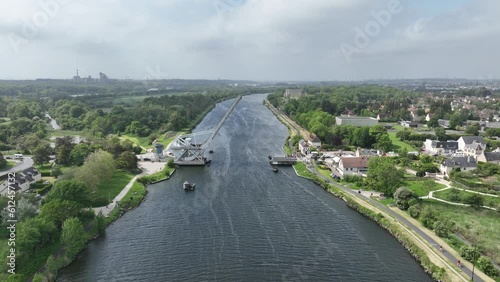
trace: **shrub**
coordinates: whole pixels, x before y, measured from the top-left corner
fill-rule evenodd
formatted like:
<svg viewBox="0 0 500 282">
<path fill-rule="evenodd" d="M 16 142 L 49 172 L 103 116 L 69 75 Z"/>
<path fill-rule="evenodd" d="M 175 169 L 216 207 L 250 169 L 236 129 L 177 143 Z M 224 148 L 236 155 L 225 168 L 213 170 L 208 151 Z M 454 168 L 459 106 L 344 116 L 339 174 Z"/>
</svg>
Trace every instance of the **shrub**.
<svg viewBox="0 0 500 282">
<path fill-rule="evenodd" d="M 415 199 L 416 195 L 412 191 L 407 188 L 403 187 L 399 187 L 394 194 L 394 198 L 399 209 L 403 210 L 407 210 L 410 206 L 409 202 L 413 199 Z"/>
<path fill-rule="evenodd" d="M 499 276 L 498 275 L 498 271 L 493 265 L 488 257 L 482 256 L 478 259 L 477 260 L 477 265 L 479 269 L 480 269 L 486 274 L 491 277 Z"/>
<path fill-rule="evenodd" d="M 460 249 L 460 255 L 465 259 L 469 261 L 474 262 L 480 257 L 480 253 L 478 248 L 470 246 L 462 246 Z"/>
<path fill-rule="evenodd" d="M 479 208 L 483 206 L 483 199 L 480 195 L 473 193 L 472 194 L 466 197 L 465 199 L 465 203 L 471 205 L 472 207 Z"/>
<path fill-rule="evenodd" d="M 419 217 L 420 220 L 425 227 L 432 229 L 433 225 L 436 220 L 436 217 L 434 211 L 431 207 L 427 206 L 425 206 L 422 210 Z"/>
<path fill-rule="evenodd" d="M 411 217 L 416 219 L 419 218 L 421 211 L 421 206 L 418 204 L 414 205 L 413 205 L 408 208 L 408 211 Z"/>
<path fill-rule="evenodd" d="M 437 236 L 444 238 L 447 238 L 449 234 L 449 231 L 445 223 L 444 223 L 440 221 L 436 221 L 433 226 L 433 228 Z"/>
</svg>

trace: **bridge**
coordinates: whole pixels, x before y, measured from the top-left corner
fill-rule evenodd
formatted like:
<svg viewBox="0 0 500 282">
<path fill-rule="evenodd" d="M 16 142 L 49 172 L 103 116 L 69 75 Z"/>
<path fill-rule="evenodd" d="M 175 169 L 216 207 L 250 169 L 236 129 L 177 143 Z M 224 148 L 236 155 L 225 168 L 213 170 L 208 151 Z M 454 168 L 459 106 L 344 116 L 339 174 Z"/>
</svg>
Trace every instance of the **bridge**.
<svg viewBox="0 0 500 282">
<path fill-rule="evenodd" d="M 212 130 L 188 134 L 180 135 L 172 142 L 172 146 L 170 148 L 174 155 L 174 163 L 181 166 L 197 166 L 204 165 L 210 162 L 204 155 L 207 148 L 214 138 L 224 123 L 233 111 L 243 96 L 238 96 L 232 104 L 218 125 Z"/>
</svg>

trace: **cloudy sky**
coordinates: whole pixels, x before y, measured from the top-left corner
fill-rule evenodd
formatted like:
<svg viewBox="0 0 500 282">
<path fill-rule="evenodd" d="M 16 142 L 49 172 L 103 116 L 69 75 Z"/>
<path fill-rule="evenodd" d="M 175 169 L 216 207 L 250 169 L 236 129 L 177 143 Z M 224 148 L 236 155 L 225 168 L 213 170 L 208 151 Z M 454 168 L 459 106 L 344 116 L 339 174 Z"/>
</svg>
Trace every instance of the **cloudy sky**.
<svg viewBox="0 0 500 282">
<path fill-rule="evenodd" d="M 271 80 L 295 81 L 300 80 L 354 80 L 388 78 L 447 78 L 500 79 L 500 1 L 496 0 L 142 0 L 13 0 L 0 2 L 0 79 L 71 78 L 78 68 L 81 76 L 97 76 L 100 71 L 113 78 L 181 78 Z"/>
</svg>

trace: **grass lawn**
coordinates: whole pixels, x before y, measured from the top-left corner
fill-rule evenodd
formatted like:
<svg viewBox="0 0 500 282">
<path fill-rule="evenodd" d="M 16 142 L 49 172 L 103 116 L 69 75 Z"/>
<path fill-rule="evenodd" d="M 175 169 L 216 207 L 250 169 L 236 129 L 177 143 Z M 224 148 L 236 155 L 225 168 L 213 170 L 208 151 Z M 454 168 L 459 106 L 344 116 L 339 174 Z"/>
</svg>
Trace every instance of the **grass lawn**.
<svg viewBox="0 0 500 282">
<path fill-rule="evenodd" d="M 379 202 L 386 206 L 395 204 L 395 202 L 394 198 L 385 198 L 380 200 L 379 201 Z"/>
<path fill-rule="evenodd" d="M 120 203 L 121 208 L 127 210 L 131 208 L 135 207 L 141 203 L 147 192 L 144 185 L 136 181 Z M 115 208 L 106 219 L 107 224 L 112 222 L 118 217 L 121 212 L 121 209 Z"/>
<path fill-rule="evenodd" d="M 13 161 L 9 161 L 8 159 L 6 166 L 1 170 L 8 170 L 15 166 L 16 166 L 17 163 Z"/>
<path fill-rule="evenodd" d="M 333 179 L 330 175 L 332 172 L 330 170 L 321 168 L 322 167 L 316 166 L 316 170 L 322 175 L 328 179 L 330 180 L 334 180 Z"/>
<path fill-rule="evenodd" d="M 439 220 L 450 220 L 456 223 L 453 231 L 464 237 L 467 241 L 478 246 L 488 256 L 493 259 L 496 263 L 500 263 L 500 231 L 500 217 L 498 212 L 485 209 L 476 209 L 469 207 L 454 206 L 434 201 L 426 201 L 423 202 L 423 206 L 430 206 L 434 211 Z"/>
<path fill-rule="evenodd" d="M 284 152 L 286 155 L 290 155 L 293 154 L 293 153 L 289 146 L 285 144 L 283 147 L 284 151 Z"/>
<path fill-rule="evenodd" d="M 295 169 L 300 176 L 308 178 L 314 178 L 312 177 L 316 176 L 307 169 L 305 164 L 301 162 L 297 162 L 294 166 Z"/>
<path fill-rule="evenodd" d="M 55 131 L 53 130 L 49 132 L 49 138 L 51 137 L 55 137 L 72 136 L 82 136 L 83 134 L 83 132 L 81 131 L 75 131 L 63 130 L 59 130 Z"/>
<path fill-rule="evenodd" d="M 427 196 L 431 190 L 432 191 L 433 191 L 445 188 L 446 186 L 442 184 L 436 182 L 430 179 L 423 179 L 425 180 L 410 181 L 406 181 L 406 187 L 416 193 L 419 197 L 422 196 Z"/>
<path fill-rule="evenodd" d="M 433 194 L 435 196 L 434 197 L 446 200 L 451 202 L 464 203 L 466 198 L 474 194 L 468 192 L 456 189 L 449 189 L 447 190 L 438 192 Z M 479 195 L 483 200 L 483 205 L 494 208 L 500 207 L 500 197 L 494 197 Z M 500 216 L 499 219 L 500 221 Z"/>
<path fill-rule="evenodd" d="M 397 137 L 396 136 L 396 132 L 388 132 L 389 137 L 393 145 L 392 148 L 392 150 L 397 151 L 404 148 L 408 151 L 414 151 L 417 149 L 402 141 Z"/>
<path fill-rule="evenodd" d="M 123 189 L 131 180 L 134 176 L 133 174 L 125 171 L 117 170 L 109 180 L 104 182 L 97 186 L 96 191 L 92 194 L 92 198 L 93 206 L 96 207 L 104 206 L 112 201 L 112 199 L 120 193 Z"/>
</svg>

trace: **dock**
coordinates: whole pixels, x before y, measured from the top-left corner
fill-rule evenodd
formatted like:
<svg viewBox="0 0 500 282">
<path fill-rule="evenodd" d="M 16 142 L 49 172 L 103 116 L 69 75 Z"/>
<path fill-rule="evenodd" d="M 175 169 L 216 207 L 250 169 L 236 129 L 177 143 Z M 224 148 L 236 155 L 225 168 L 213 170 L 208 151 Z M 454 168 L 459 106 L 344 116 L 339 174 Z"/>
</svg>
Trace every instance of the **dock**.
<svg viewBox="0 0 500 282">
<path fill-rule="evenodd" d="M 295 157 L 287 157 L 289 156 L 279 157 L 273 156 L 269 163 L 272 165 L 278 165 L 282 166 L 287 165 L 293 165 L 297 162 L 297 158 Z"/>
</svg>

